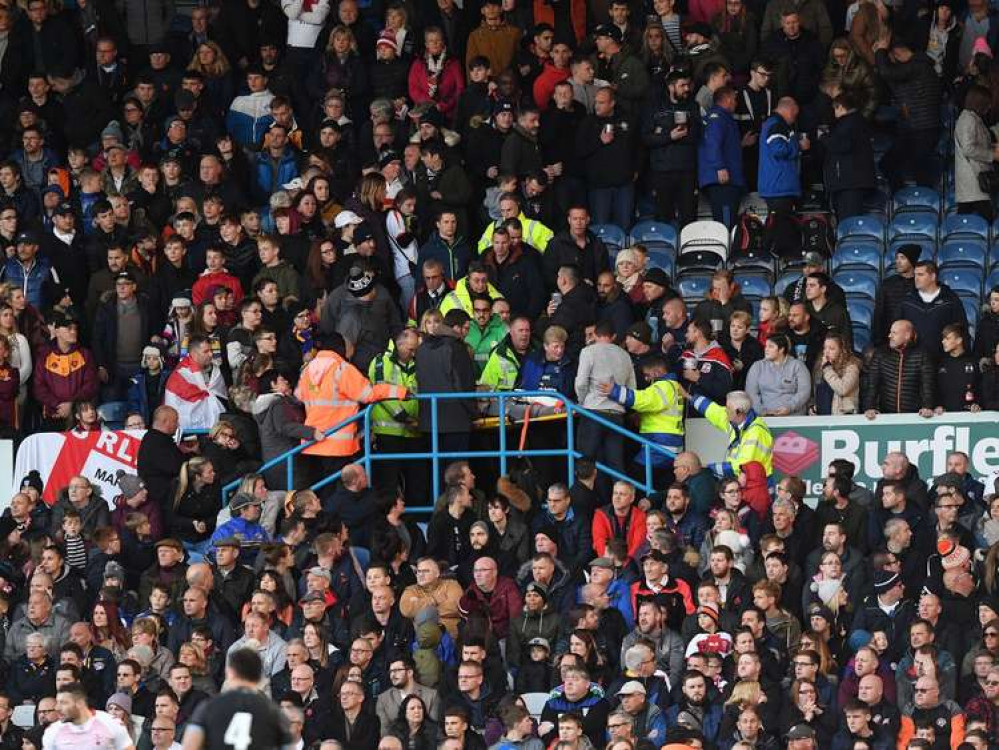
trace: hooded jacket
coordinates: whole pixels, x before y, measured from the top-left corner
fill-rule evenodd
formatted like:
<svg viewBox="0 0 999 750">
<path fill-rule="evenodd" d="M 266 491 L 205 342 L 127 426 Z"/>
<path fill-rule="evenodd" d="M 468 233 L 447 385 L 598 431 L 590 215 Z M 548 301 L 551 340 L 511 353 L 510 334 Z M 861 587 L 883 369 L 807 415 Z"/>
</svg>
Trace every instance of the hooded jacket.
<svg viewBox="0 0 999 750">
<path fill-rule="evenodd" d="M 416 374 L 421 394 L 474 392 L 476 387 L 474 366 L 466 345 L 449 326 L 441 326 L 436 335 L 427 336 L 416 352 Z M 440 433 L 460 433 L 471 431 L 472 420 L 479 414 L 475 399 L 449 399 L 437 403 L 437 428 Z M 431 401 L 420 401 L 419 429 L 425 433 L 431 430 Z"/>
<path fill-rule="evenodd" d="M 520 616 L 511 621 L 507 644 L 506 661 L 512 668 L 516 668 L 529 660 L 528 645 L 533 638 L 545 638 L 553 648 L 558 637 L 560 628 L 560 616 L 546 603 L 541 612 L 530 612 L 525 607 Z"/>
<path fill-rule="evenodd" d="M 764 122 L 760 137 L 760 152 L 758 179 L 759 193 L 763 198 L 799 197 L 801 193 L 799 136 L 792 125 L 788 124 L 780 114 L 775 114 Z"/>
</svg>

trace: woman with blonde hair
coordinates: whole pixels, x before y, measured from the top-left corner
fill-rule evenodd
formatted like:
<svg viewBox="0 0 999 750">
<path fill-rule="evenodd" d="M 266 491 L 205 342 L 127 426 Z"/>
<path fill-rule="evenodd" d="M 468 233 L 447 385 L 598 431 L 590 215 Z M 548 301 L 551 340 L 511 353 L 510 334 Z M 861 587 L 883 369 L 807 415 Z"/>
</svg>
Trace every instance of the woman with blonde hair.
<svg viewBox="0 0 999 750">
<path fill-rule="evenodd" d="M 337 25 L 331 31 L 327 45 L 319 65 L 314 66 L 309 80 L 306 85 L 307 93 L 315 100 L 320 102 L 330 89 L 336 89 L 344 93 L 348 107 L 348 114 L 356 118 L 364 116 L 364 101 L 370 91 L 370 83 L 365 64 L 359 54 L 354 33 L 346 25 Z"/>
<path fill-rule="evenodd" d="M 181 644 L 178 650 L 178 658 L 177 663 L 187 666 L 191 674 L 193 689 L 201 690 L 209 695 L 215 695 L 218 691 L 218 686 L 209 673 L 208 661 L 205 655 L 203 647 L 199 642 L 190 641 Z"/>
<path fill-rule="evenodd" d="M 615 260 L 615 271 L 616 279 L 621 286 L 623 291 L 634 305 L 640 303 L 644 298 L 642 287 L 642 279 L 645 268 L 641 260 L 645 257 L 637 250 L 636 247 L 622 249 L 618 254 Z"/>
<path fill-rule="evenodd" d="M 216 479 L 215 468 L 210 460 L 196 456 L 185 462 L 178 477 L 173 483 L 173 500 L 167 514 L 167 525 L 172 536 L 180 541 L 191 557 L 191 562 L 201 562 L 210 546 L 211 536 L 215 529 L 217 514 L 221 507 L 220 492 Z"/>
<path fill-rule="evenodd" d="M 842 337 L 837 334 L 828 334 L 824 342 L 822 356 L 817 359 L 813 373 L 813 406 L 810 413 L 821 415 L 838 415 L 859 413 L 860 361 L 846 345 Z"/>
<path fill-rule="evenodd" d="M 213 114 L 223 116 L 227 111 L 235 96 L 235 86 L 232 74 L 232 67 L 224 52 L 217 42 L 209 40 L 199 44 L 188 66 L 188 70 L 200 73 L 204 77 L 205 89 L 201 99 L 209 105 Z"/>
</svg>

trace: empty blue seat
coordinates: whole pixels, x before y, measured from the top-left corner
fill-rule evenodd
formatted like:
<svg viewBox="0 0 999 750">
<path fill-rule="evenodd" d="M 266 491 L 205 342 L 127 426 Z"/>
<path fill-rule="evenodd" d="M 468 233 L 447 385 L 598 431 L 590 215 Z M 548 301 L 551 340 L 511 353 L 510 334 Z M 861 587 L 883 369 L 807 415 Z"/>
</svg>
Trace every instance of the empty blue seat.
<svg viewBox="0 0 999 750">
<path fill-rule="evenodd" d="M 876 296 L 879 283 L 879 277 L 877 273 L 862 269 L 855 269 L 838 272 L 833 275 L 833 279 L 843 290 L 848 298 L 865 298 L 873 301 Z"/>
<path fill-rule="evenodd" d="M 870 329 L 872 323 L 874 307 L 874 301 L 865 297 L 865 298 L 850 297 L 847 301 L 847 305 L 848 311 L 851 321 L 855 326 L 859 324 L 864 326 Z"/>
<path fill-rule="evenodd" d="M 916 186 L 901 188 L 894 193 L 892 202 L 894 216 L 912 211 L 932 211 L 939 214 L 941 202 L 939 193 L 929 188 Z M 913 158 L 929 158 L 930 154 L 924 155 L 913 155 Z"/>
<path fill-rule="evenodd" d="M 993 268 L 987 276 L 983 290 L 983 298 L 987 298 L 989 293 L 992 288 L 999 285 L 999 266 Z"/>
<path fill-rule="evenodd" d="M 854 349 L 858 352 L 863 352 L 869 346 L 871 338 L 871 331 L 869 327 L 854 323 L 852 327 Z"/>
<path fill-rule="evenodd" d="M 937 214 L 923 211 L 912 211 L 896 216 L 889 225 L 888 238 L 891 242 L 901 237 L 922 236 L 936 240 L 938 221 Z"/>
<path fill-rule="evenodd" d="M 957 237 L 973 237 L 987 243 L 990 235 L 989 223 L 983 217 L 973 214 L 952 214 L 946 216 L 940 229 L 940 237 L 944 240 Z"/>
<path fill-rule="evenodd" d="M 831 266 L 833 271 L 846 268 L 865 268 L 880 272 L 883 253 L 883 245 L 868 239 L 851 239 L 844 240 L 838 244 L 831 261 Z"/>
<path fill-rule="evenodd" d="M 747 297 L 766 297 L 772 295 L 772 286 L 769 277 L 761 274 L 741 273 L 736 276 L 736 281 L 740 286 L 742 294 Z"/>
<path fill-rule="evenodd" d="M 711 284 L 711 276 L 708 274 L 687 274 L 677 279 L 677 289 L 682 298 L 689 304 L 692 302 L 696 303 L 702 301 L 706 296 Z"/>
<path fill-rule="evenodd" d="M 862 215 L 845 219 L 837 225 L 836 236 L 838 242 L 852 238 L 859 238 L 868 239 L 883 243 L 885 238 L 885 225 L 879 216 Z"/>
<path fill-rule="evenodd" d="M 774 294 L 777 296 L 782 296 L 787 287 L 794 283 L 801 277 L 801 273 L 797 272 L 789 272 L 780 276 L 776 281 L 774 285 Z"/>
<path fill-rule="evenodd" d="M 972 237 L 988 244 L 989 238 L 989 223 L 976 214 L 949 214 L 940 227 L 940 239 L 947 240 L 958 237 Z"/>
<path fill-rule="evenodd" d="M 967 268 L 976 269 L 984 273 L 987 257 L 987 248 L 984 240 L 968 237 L 945 240 L 937 249 L 937 262 L 941 270 L 952 268 Z"/>
<path fill-rule="evenodd" d="M 941 269 L 938 276 L 938 280 L 941 284 L 945 284 L 958 294 L 966 294 L 980 300 L 982 290 L 983 276 L 981 272 L 965 268 L 951 268 L 949 269 Z"/>
<path fill-rule="evenodd" d="M 609 251 L 615 254 L 619 250 L 627 246 L 627 239 L 626 234 L 623 229 L 615 225 L 609 224 L 592 225 L 589 230 L 605 243 Z"/>
<path fill-rule="evenodd" d="M 969 324 L 969 330 L 973 333 L 977 325 L 981 310 L 981 306 L 980 299 L 977 295 L 965 293 L 959 293 L 959 297 L 964 307 L 966 316 Z"/>
<path fill-rule="evenodd" d="M 657 246 L 667 246 L 675 249 L 678 244 L 678 236 L 675 227 L 669 223 L 653 221 L 642 221 L 635 225 L 629 233 L 629 245 L 640 243 L 650 248 Z"/>
<path fill-rule="evenodd" d="M 649 247 L 647 255 L 648 259 L 648 266 L 659 268 L 665 271 L 672 277 L 674 273 L 675 263 L 673 249 L 666 247 Z"/>
</svg>

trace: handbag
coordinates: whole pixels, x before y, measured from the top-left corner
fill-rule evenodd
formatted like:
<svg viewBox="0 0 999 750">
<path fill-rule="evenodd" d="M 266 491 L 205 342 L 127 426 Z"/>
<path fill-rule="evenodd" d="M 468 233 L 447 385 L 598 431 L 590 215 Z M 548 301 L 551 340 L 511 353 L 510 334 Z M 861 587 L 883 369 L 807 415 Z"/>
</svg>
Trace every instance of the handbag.
<svg viewBox="0 0 999 750">
<path fill-rule="evenodd" d="M 991 167 L 978 174 L 978 182 L 980 190 L 990 195 L 994 195 L 999 192 L 999 168 Z"/>
</svg>

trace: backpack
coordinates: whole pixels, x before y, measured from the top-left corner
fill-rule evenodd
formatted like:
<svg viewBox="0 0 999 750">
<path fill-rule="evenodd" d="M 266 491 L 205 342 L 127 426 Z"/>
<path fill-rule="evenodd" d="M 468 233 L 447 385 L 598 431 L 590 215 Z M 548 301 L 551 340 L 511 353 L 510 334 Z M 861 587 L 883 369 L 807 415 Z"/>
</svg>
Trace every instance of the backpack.
<svg viewBox="0 0 999 750">
<path fill-rule="evenodd" d="M 416 678 L 419 683 L 427 687 L 437 688 L 441 681 L 443 670 L 443 666 L 437 650 L 442 638 L 441 626 L 431 622 L 427 622 L 420 625 L 415 632 L 417 647 L 413 654 Z"/>
<path fill-rule="evenodd" d="M 766 229 L 762 220 L 754 214 L 747 212 L 740 216 L 737 224 L 733 230 L 733 235 L 731 247 L 733 253 L 742 256 L 759 256 L 764 253 L 766 234 Z"/>
<path fill-rule="evenodd" d="M 825 258 L 831 257 L 834 247 L 834 233 L 828 216 L 821 214 L 808 214 L 800 217 L 798 221 L 801 231 L 802 253 L 817 252 Z"/>
</svg>

